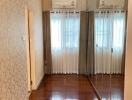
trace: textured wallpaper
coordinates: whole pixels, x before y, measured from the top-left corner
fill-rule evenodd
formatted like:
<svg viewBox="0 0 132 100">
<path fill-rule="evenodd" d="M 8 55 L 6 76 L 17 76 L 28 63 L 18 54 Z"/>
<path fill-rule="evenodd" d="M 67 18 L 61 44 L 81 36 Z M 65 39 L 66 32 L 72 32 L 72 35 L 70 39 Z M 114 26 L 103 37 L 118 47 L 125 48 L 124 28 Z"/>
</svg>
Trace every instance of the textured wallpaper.
<svg viewBox="0 0 132 100">
<path fill-rule="evenodd" d="M 27 81 L 26 62 L 26 56 L 25 41 L 22 40 L 23 35 L 24 37 L 25 31 L 24 15 L 25 13 L 25 1 L 23 0 L 0 0 L 0 100 L 27 100 Z"/>
<path fill-rule="evenodd" d="M 30 9 L 32 9 L 34 10 L 35 22 L 34 28 L 35 32 L 35 36 L 36 56 L 36 73 L 38 81 L 42 78 L 43 72 L 43 44 L 42 39 L 43 41 L 42 28 L 41 29 L 42 25 L 41 19 L 42 21 L 41 10 L 42 12 L 41 5 L 41 0 L 0 0 L 0 100 L 28 100 L 28 93 L 27 86 L 28 88 L 27 81 L 27 77 L 26 52 L 26 48 L 25 50 L 26 45 L 25 40 L 24 42 L 23 37 L 25 37 L 25 12 L 25 6 L 28 5 Z M 28 1 L 31 1 L 30 6 Z"/>
</svg>

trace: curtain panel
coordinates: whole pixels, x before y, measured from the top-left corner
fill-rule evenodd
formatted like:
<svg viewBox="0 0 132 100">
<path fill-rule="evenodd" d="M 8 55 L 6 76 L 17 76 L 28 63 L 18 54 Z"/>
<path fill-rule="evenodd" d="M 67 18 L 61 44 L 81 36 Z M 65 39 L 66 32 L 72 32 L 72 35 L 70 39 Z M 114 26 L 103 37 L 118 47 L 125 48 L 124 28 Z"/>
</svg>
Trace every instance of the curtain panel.
<svg viewBox="0 0 132 100">
<path fill-rule="evenodd" d="M 90 75 L 88 74 L 93 74 L 94 68 L 94 12 L 88 12 L 82 11 L 81 14 L 80 33 L 80 42 L 79 57 L 79 73 L 81 74 Z"/>
<path fill-rule="evenodd" d="M 126 17 L 125 18 L 125 30 L 124 41 L 124 45 L 123 54 L 122 61 L 121 72 L 123 76 L 125 73 L 125 58 L 126 46 L 126 41 L 127 29 L 127 16 L 128 14 L 126 10 L 125 12 L 124 12 Z"/>
<path fill-rule="evenodd" d="M 87 26 L 88 22 L 87 17 L 88 19 L 87 14 L 87 12 L 83 11 L 81 11 L 80 14 L 80 36 L 79 51 L 79 66 L 78 71 L 79 69 L 79 74 L 87 74 L 87 58 L 86 60 L 87 56 L 87 31 L 88 27 Z"/>
<path fill-rule="evenodd" d="M 87 74 L 91 75 L 92 74 L 94 73 L 94 12 L 90 11 L 92 12 L 88 12 L 87 17 L 88 15 L 87 21 L 88 19 L 88 24 L 87 27 L 88 25 L 87 32 Z"/>
<path fill-rule="evenodd" d="M 46 11 L 44 12 L 43 13 L 43 30 L 44 34 L 43 32 L 44 40 L 44 61 L 45 65 L 44 68 L 45 74 L 51 74 L 52 70 L 52 64 L 51 49 L 51 39 L 50 24 L 50 11 Z"/>
<path fill-rule="evenodd" d="M 95 21 L 94 25 L 95 29 L 95 46 L 94 44 L 95 50 L 95 74 L 101 74 L 99 73 L 106 74 L 122 74 L 122 67 L 123 61 L 122 63 L 124 53 L 125 35 L 126 15 L 124 11 L 98 11 L 100 12 L 95 12 Z"/>
<path fill-rule="evenodd" d="M 53 70 L 52 73 L 55 74 L 78 74 L 78 66 L 79 48 L 79 41 L 80 23 L 80 13 L 73 10 L 61 10 L 57 11 L 51 12 L 51 41 L 52 59 L 52 65 Z"/>
</svg>

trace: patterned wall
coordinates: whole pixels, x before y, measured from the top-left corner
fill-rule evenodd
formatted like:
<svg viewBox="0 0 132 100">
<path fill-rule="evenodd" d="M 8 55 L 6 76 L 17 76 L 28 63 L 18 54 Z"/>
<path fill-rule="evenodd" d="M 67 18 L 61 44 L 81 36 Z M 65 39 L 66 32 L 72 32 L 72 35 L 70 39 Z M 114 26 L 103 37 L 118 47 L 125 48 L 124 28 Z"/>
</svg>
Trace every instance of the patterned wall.
<svg viewBox="0 0 132 100">
<path fill-rule="evenodd" d="M 24 27 L 25 23 L 24 22 L 25 1 L 23 0 L 0 0 L 0 100 L 27 100 L 27 78 L 26 73 L 26 56 L 25 45 L 25 41 L 21 40 L 24 35 L 25 31 Z"/>
<path fill-rule="evenodd" d="M 25 46 L 26 44 L 24 40 L 23 41 L 23 37 L 25 37 L 25 15 L 24 17 L 25 11 L 25 6 L 28 0 L 0 0 L 0 100 L 28 100 L 27 83 L 27 75 L 26 56 L 26 51 Z M 40 52 L 36 53 L 36 60 L 38 68 L 42 68 L 36 72 L 40 72 L 37 77 L 41 76 L 40 74 L 43 74 L 43 71 L 39 71 L 42 70 L 43 66 L 42 39 L 42 34 L 41 11 L 41 0 L 29 0 L 31 1 L 30 6 L 35 5 L 32 7 L 36 7 L 37 11 L 37 12 L 34 13 L 36 20 L 34 28 L 35 28 L 35 33 L 38 34 L 36 38 L 36 42 L 39 39 L 41 39 L 39 43 L 38 41 L 36 44 L 36 48 L 37 46 L 36 52 L 38 51 Z"/>
</svg>

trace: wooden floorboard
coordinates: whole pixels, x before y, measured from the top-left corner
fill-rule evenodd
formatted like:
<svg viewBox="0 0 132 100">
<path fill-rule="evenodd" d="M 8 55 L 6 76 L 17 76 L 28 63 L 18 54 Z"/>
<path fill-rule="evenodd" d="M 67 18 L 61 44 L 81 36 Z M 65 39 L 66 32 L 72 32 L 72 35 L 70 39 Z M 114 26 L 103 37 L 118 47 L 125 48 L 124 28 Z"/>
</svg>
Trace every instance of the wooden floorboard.
<svg viewBox="0 0 132 100">
<path fill-rule="evenodd" d="M 96 90 L 100 97 L 101 98 L 105 100 L 124 100 L 124 76 L 122 75 L 94 75 L 88 79 L 92 80 L 91 81 L 93 85 L 96 89 Z"/>
<path fill-rule="evenodd" d="M 38 89 L 38 90 L 32 92 L 32 93 L 29 100 L 98 100 L 94 90 L 90 83 L 88 79 L 82 75 L 52 75 L 50 76 L 46 76 L 44 80 L 42 82 L 39 88 Z"/>
</svg>

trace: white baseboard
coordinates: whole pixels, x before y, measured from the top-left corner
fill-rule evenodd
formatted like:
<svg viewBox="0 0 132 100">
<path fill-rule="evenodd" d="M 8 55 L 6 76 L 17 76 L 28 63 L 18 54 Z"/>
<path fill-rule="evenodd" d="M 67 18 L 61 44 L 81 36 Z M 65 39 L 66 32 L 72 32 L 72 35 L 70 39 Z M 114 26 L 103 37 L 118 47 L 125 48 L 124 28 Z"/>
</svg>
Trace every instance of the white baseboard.
<svg viewBox="0 0 132 100">
<path fill-rule="evenodd" d="M 40 82 L 39 80 L 36 85 L 36 89 L 38 89 L 44 77 L 44 74 L 42 78 L 41 76 Z"/>
</svg>

